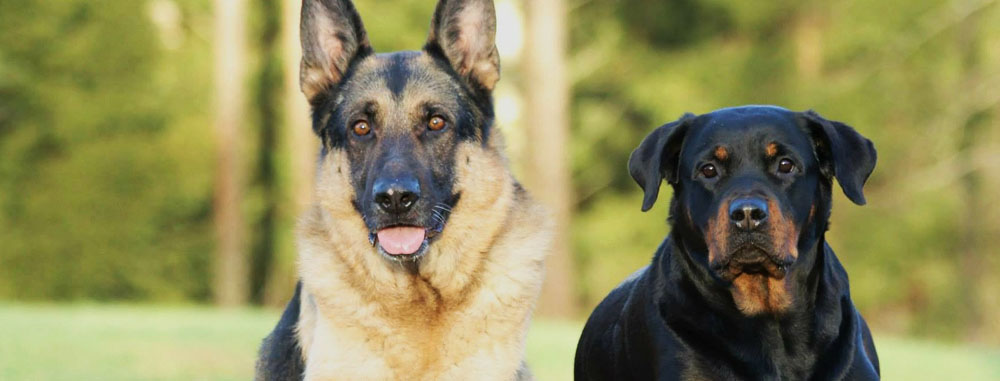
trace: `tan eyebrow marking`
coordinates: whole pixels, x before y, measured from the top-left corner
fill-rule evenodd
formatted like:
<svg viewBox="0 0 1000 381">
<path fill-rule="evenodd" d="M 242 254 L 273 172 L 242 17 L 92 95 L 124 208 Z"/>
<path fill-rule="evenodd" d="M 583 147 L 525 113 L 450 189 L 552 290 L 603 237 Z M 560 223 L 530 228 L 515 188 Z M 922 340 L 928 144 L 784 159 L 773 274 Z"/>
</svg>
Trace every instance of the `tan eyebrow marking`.
<svg viewBox="0 0 1000 381">
<path fill-rule="evenodd" d="M 769 143 L 766 147 L 766 151 L 765 152 L 768 157 L 772 157 L 776 155 L 778 150 L 777 144 L 773 142 Z"/>
<path fill-rule="evenodd" d="M 723 161 L 727 159 L 729 155 L 729 154 L 725 147 L 721 146 L 718 146 L 714 152 L 714 155 L 718 160 Z"/>
</svg>

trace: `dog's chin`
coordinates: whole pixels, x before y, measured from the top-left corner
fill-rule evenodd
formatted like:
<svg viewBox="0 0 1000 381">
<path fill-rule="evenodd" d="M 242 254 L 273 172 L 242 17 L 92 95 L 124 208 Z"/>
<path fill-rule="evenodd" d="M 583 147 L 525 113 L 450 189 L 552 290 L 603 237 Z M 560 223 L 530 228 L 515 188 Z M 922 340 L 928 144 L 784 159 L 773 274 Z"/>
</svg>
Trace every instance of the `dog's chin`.
<svg viewBox="0 0 1000 381">
<path fill-rule="evenodd" d="M 736 308 L 746 316 L 755 316 L 765 314 L 782 314 L 789 309 L 793 296 L 785 279 L 789 268 L 792 264 L 793 259 L 782 259 L 790 257 L 781 255 L 754 245 L 746 245 L 740 247 L 727 255 L 723 261 L 711 265 L 712 269 L 716 275 L 726 283 L 731 293 Z"/>
<path fill-rule="evenodd" d="M 791 262 L 781 258 L 787 257 L 756 245 L 747 244 L 739 247 L 725 256 L 724 260 L 711 264 L 711 269 L 722 279 L 727 282 L 731 282 L 742 275 L 753 275 L 782 280 L 786 275 Z"/>
</svg>

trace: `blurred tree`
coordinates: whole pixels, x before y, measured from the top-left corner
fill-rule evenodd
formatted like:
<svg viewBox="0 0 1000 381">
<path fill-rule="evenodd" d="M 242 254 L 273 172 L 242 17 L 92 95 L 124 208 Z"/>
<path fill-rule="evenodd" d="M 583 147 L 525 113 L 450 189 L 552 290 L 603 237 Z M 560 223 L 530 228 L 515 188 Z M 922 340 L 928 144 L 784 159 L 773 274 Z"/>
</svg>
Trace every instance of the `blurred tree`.
<svg viewBox="0 0 1000 381">
<path fill-rule="evenodd" d="M 546 277 L 542 295 L 538 305 L 539 313 L 557 316 L 571 316 L 575 311 L 576 300 L 573 296 L 573 285 L 571 251 L 568 245 L 572 197 L 568 159 L 568 133 L 570 121 L 568 113 L 569 85 L 564 56 L 566 43 L 566 9 L 563 0 L 530 0 L 524 2 L 526 15 L 526 34 L 525 55 L 522 65 L 525 77 L 523 82 L 526 108 L 524 122 L 528 151 L 525 159 L 531 165 L 525 166 L 527 184 L 537 198 L 549 208 L 555 220 L 554 249 L 546 261 Z"/>
<path fill-rule="evenodd" d="M 318 140 L 312 132 L 309 106 L 300 90 L 299 83 L 299 65 L 301 54 L 299 31 L 301 0 L 281 0 L 281 66 L 283 85 L 281 98 L 283 113 L 283 132 L 279 135 L 283 143 L 279 148 L 280 154 L 279 158 L 283 170 L 278 172 L 285 190 L 283 199 L 279 206 L 279 224 L 277 229 L 274 259 L 269 268 L 269 275 L 263 300 L 267 305 L 283 305 L 292 293 L 296 282 L 294 232 L 295 220 L 312 200 L 312 180 L 314 172 L 314 163 L 319 146 Z"/>
<path fill-rule="evenodd" d="M 210 92 L 202 84 L 211 82 L 210 45 L 201 36 L 210 10 L 202 0 L 131 2 L 98 2 L 75 0 L 48 2 L 13 0 L 0 2 L 0 157 L 0 249 L 0 298 L 39 299 L 150 300 L 207 300 L 210 294 L 211 210 L 211 139 L 204 134 L 211 121 L 208 110 Z"/>
<path fill-rule="evenodd" d="M 984 175 L 976 162 L 984 129 L 994 122 L 992 115 L 996 106 L 984 106 L 973 103 L 961 106 L 964 116 L 960 122 L 957 152 L 961 158 L 960 166 L 966 169 L 966 173 L 961 177 L 960 184 L 964 206 L 960 212 L 960 234 L 958 248 L 959 269 L 965 275 L 958 278 L 965 318 L 965 339 L 972 341 L 980 341 L 987 336 L 985 321 L 987 314 L 981 301 L 983 281 L 985 270 L 984 251 L 986 240 L 984 234 L 986 230 L 979 215 L 984 209 L 988 211 L 984 191 Z M 982 35 L 979 28 L 982 16 L 979 11 L 970 15 L 968 19 L 957 26 L 956 37 L 962 74 L 959 80 L 963 87 L 974 88 L 983 82 L 983 58 Z"/>
<path fill-rule="evenodd" d="M 265 293 L 273 275 L 272 269 L 277 266 L 279 235 L 283 216 L 280 205 L 286 201 L 278 174 L 281 169 L 278 155 L 286 152 L 282 147 L 280 128 L 283 124 L 282 116 L 283 70 L 281 39 L 282 5 L 276 1 L 264 0 L 251 3 L 257 22 L 253 34 L 256 40 L 257 55 L 261 61 L 255 77 L 256 86 L 253 109 L 258 113 L 258 130 L 254 179 L 250 185 L 256 192 L 260 210 L 255 212 L 257 216 L 251 239 L 249 285 L 250 300 L 255 303 L 264 303 Z"/>
<path fill-rule="evenodd" d="M 730 15 L 723 6 L 714 1 L 694 0 L 622 0 L 616 8 L 626 30 L 630 37 L 644 42 L 654 47 L 668 49 L 684 47 L 686 45 L 727 33 L 733 27 Z"/>
<path fill-rule="evenodd" d="M 222 305 L 236 305 L 245 302 L 248 295 L 248 260 L 246 250 L 243 205 L 244 188 L 240 129 L 243 125 L 244 103 L 245 44 L 246 22 L 245 2 L 241 0 L 215 0 L 215 17 L 216 107 L 217 111 L 216 130 L 216 174 L 214 208 L 217 240 L 217 252 L 214 289 L 216 302 Z"/>
</svg>

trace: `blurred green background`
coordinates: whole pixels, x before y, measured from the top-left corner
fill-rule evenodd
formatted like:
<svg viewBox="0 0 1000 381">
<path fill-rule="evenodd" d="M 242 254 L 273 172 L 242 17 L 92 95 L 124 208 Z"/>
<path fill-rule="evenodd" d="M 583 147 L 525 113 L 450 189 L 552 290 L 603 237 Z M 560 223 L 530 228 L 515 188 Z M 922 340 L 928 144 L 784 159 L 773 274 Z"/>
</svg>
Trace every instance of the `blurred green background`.
<svg viewBox="0 0 1000 381">
<path fill-rule="evenodd" d="M 244 1 L 241 118 L 237 140 L 220 142 L 216 133 L 215 53 L 217 4 L 208 0 L 54 1 L 3 0 L 0 4 L 0 302 L 0 379 L 74 379 L 73 374 L 145 379 L 248 378 L 256 345 L 269 330 L 294 284 L 294 219 L 307 197 L 308 164 L 315 147 L 294 78 L 298 57 L 289 31 L 297 30 L 296 1 Z M 880 351 L 896 379 L 935 379 L 946 371 L 981 379 L 1000 379 L 1000 137 L 1000 4 L 996 1 L 909 1 L 565 0 L 568 45 L 564 68 L 569 84 L 569 140 L 564 143 L 573 179 L 566 198 L 572 212 L 570 266 L 549 270 L 570 274 L 565 287 L 573 297 L 573 312 L 547 316 L 533 327 L 528 358 L 546 379 L 566 377 L 581 322 L 611 287 L 647 262 L 667 231 L 665 201 L 647 213 L 639 213 L 641 194 L 625 170 L 628 155 L 646 133 L 688 111 L 698 113 L 737 104 L 775 104 L 798 110 L 813 108 L 826 117 L 848 123 L 875 142 L 880 161 L 866 189 L 868 205 L 858 208 L 837 192 L 829 240 L 849 272 L 854 301 L 873 328 Z M 527 84 L 522 47 L 535 39 L 524 27 L 525 2 L 498 0 L 498 40 L 503 62 L 503 79 L 497 93 L 498 114 L 516 173 L 531 178 L 529 128 L 538 128 L 523 111 Z M 237 145 L 245 272 L 240 309 L 213 309 L 218 246 L 213 221 L 219 145 Z M 358 5 L 376 51 L 416 49 L 425 41 L 433 0 L 358 1 Z"/>
</svg>

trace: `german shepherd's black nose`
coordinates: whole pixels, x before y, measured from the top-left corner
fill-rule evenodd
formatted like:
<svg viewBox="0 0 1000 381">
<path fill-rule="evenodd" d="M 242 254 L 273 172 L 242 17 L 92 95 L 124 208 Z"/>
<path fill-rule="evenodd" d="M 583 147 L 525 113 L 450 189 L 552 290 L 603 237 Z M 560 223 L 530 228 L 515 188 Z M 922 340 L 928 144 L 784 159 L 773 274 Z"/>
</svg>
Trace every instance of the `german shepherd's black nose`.
<svg viewBox="0 0 1000 381">
<path fill-rule="evenodd" d="M 766 220 L 768 216 L 768 208 L 766 203 L 762 200 L 758 198 L 742 198 L 734 200 L 730 205 L 729 212 L 730 221 L 739 229 L 748 231 L 755 229 L 762 225 Z"/>
<path fill-rule="evenodd" d="M 420 197 L 420 185 L 418 180 L 412 176 L 395 176 L 380 178 L 376 180 L 373 187 L 374 201 L 379 209 L 387 213 L 396 214 L 402 214 L 408 212 L 416 203 Z"/>
</svg>

